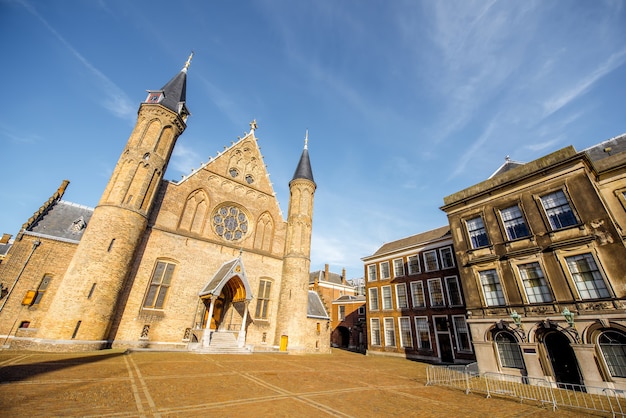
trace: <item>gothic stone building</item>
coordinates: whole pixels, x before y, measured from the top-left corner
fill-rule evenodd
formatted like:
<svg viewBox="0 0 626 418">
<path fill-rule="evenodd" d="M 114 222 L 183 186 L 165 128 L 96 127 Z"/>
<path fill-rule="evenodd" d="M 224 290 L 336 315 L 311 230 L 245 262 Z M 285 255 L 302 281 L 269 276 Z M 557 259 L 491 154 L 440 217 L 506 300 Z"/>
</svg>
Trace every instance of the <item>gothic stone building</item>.
<svg viewBox="0 0 626 418">
<path fill-rule="evenodd" d="M 626 389 L 626 190 L 626 134 L 579 152 L 570 146 L 525 164 L 508 161 L 489 179 L 446 197 L 442 208 L 448 217 L 462 281 L 473 343 L 480 371 L 538 378 L 562 384 L 584 384 L 589 387 Z"/>
<path fill-rule="evenodd" d="M 306 142 L 290 186 L 289 212 L 285 222 L 268 176 L 255 135 L 254 121 L 248 134 L 178 183 L 163 179 L 175 142 L 185 129 L 189 113 L 186 103 L 186 79 L 189 62 L 160 90 L 149 91 L 147 99 L 139 106 L 137 122 L 95 210 L 61 200 L 67 181 L 21 229 L 0 268 L 0 280 L 9 292 L 0 302 L 0 333 L 5 347 L 50 350 L 89 350 L 110 347 L 140 347 L 212 351 L 224 346 L 245 351 L 279 349 L 292 353 L 329 352 L 328 316 L 319 298 L 308 290 L 313 204 L 315 188 Z"/>
</svg>

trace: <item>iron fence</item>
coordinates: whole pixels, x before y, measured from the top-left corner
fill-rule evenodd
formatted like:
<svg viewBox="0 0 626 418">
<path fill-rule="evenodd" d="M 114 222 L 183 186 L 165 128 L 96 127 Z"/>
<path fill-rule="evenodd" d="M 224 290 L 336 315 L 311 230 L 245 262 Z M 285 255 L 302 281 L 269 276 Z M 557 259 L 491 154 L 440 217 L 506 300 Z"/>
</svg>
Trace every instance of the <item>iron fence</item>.
<svg viewBox="0 0 626 418">
<path fill-rule="evenodd" d="M 626 392 L 615 389 L 553 382 L 546 379 L 495 373 L 479 373 L 475 363 L 465 366 L 428 366 L 427 371 L 427 380 L 426 385 L 433 385 L 446 386 L 465 391 L 466 395 L 471 392 L 485 394 L 487 398 L 494 396 L 507 397 L 517 399 L 521 402 L 530 401 L 555 410 L 560 407 L 582 410 L 619 417 L 626 417 Z"/>
</svg>

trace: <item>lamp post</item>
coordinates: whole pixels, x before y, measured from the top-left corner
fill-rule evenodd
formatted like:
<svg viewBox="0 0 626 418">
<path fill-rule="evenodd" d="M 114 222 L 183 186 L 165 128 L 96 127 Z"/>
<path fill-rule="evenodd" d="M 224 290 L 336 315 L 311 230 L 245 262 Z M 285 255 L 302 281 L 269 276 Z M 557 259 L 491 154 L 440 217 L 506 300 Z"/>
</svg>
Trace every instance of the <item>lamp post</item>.
<svg viewBox="0 0 626 418">
<path fill-rule="evenodd" d="M 518 314 L 514 309 L 510 315 L 514 323 L 517 327 L 521 327 L 521 316 L 522 315 Z"/>
<path fill-rule="evenodd" d="M 570 312 L 568 308 L 567 307 L 563 310 L 562 314 L 564 317 L 569 326 L 572 327 L 574 326 L 574 313 Z"/>
</svg>

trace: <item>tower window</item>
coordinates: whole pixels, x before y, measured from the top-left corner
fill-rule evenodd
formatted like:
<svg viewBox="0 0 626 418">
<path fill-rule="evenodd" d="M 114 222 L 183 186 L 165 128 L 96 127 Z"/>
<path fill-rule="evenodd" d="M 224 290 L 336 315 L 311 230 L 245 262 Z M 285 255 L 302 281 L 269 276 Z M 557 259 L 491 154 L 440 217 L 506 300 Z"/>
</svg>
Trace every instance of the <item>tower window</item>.
<svg viewBox="0 0 626 418">
<path fill-rule="evenodd" d="M 261 279 L 259 285 L 259 289 L 258 293 L 257 304 L 255 314 L 255 318 L 260 319 L 267 319 L 270 299 L 271 285 L 272 284 L 270 280 L 265 280 Z"/>
<path fill-rule="evenodd" d="M 32 304 L 33 305 L 38 305 L 41 301 L 48 287 L 51 280 L 52 276 L 48 275 L 45 275 L 40 284 L 37 290 L 36 295 Z"/>
<path fill-rule="evenodd" d="M 245 179 L 248 184 L 252 184 L 254 182 L 254 178 L 250 175 L 246 175 Z"/>
<path fill-rule="evenodd" d="M 160 92 L 150 92 L 147 99 L 146 100 L 147 103 L 159 103 L 161 100 L 163 96 L 164 95 Z"/>
</svg>

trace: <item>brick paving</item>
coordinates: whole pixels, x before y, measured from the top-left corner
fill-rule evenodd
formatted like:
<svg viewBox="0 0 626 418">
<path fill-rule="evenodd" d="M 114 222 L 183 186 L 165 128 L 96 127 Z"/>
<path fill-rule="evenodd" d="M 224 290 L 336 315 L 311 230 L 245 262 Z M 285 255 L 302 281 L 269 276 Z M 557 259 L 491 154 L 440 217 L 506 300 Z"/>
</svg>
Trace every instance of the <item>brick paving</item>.
<svg viewBox="0 0 626 418">
<path fill-rule="evenodd" d="M 554 412 L 547 408 L 502 398 L 487 398 L 479 393 L 466 395 L 463 391 L 425 385 L 427 365 L 403 359 L 369 356 L 337 350 L 329 355 L 290 355 L 282 354 L 216 355 L 164 352 L 129 352 L 109 350 L 89 353 L 48 353 L 0 351 L 0 417 L 15 417 L 94 416 L 101 417 L 186 417 L 217 415 L 227 417 L 515 417 L 567 417 L 590 416 L 579 412 L 560 409 Z"/>
</svg>

